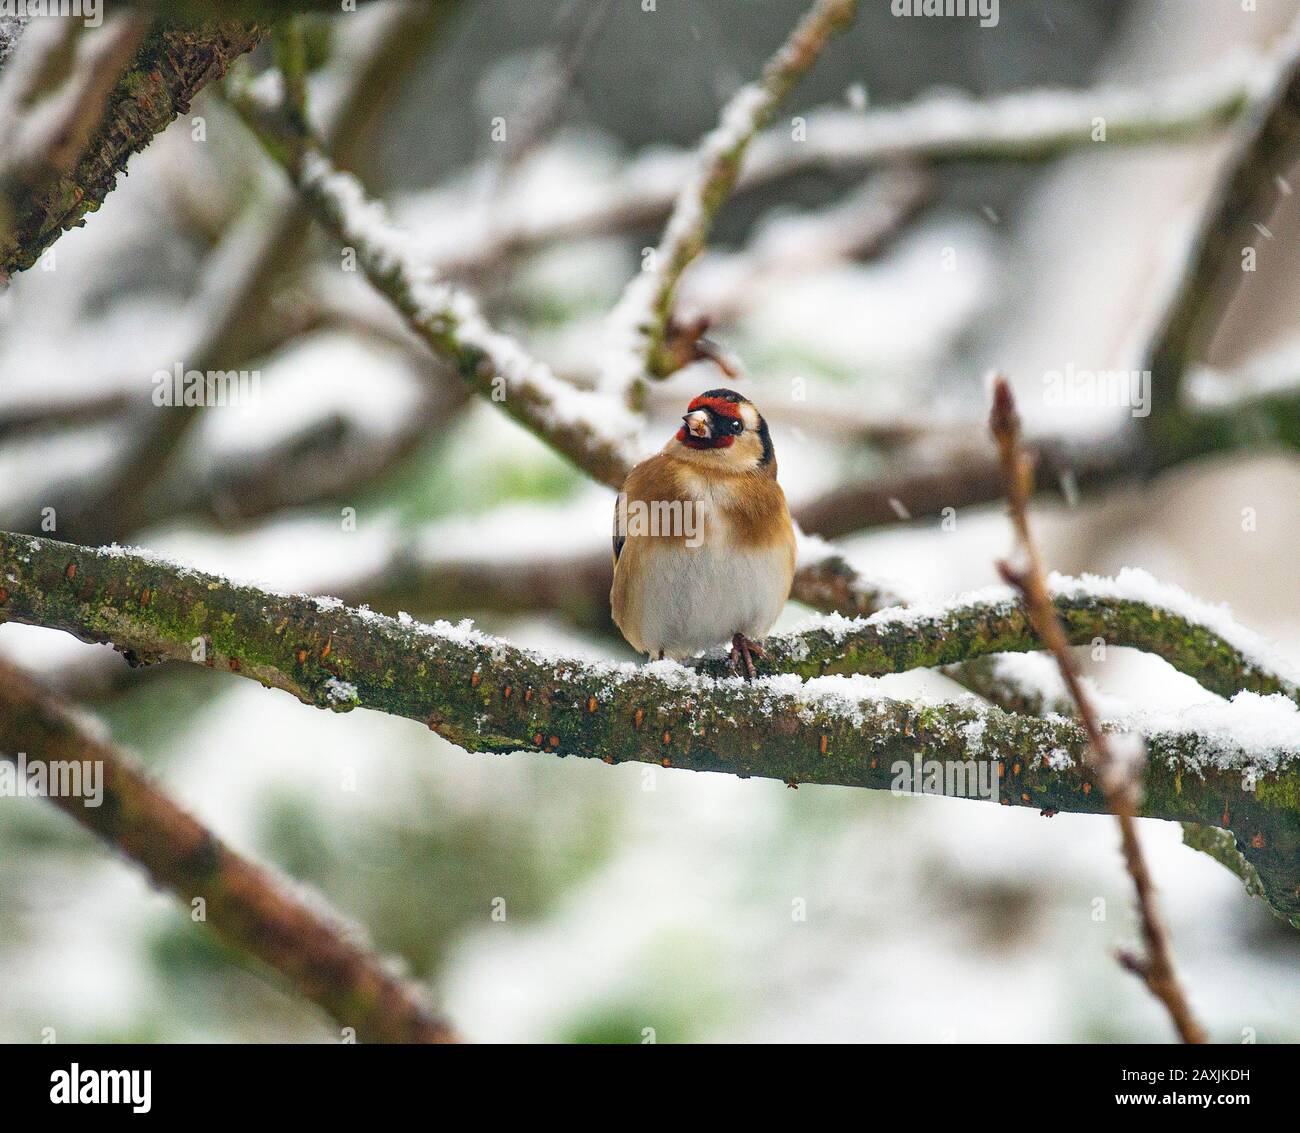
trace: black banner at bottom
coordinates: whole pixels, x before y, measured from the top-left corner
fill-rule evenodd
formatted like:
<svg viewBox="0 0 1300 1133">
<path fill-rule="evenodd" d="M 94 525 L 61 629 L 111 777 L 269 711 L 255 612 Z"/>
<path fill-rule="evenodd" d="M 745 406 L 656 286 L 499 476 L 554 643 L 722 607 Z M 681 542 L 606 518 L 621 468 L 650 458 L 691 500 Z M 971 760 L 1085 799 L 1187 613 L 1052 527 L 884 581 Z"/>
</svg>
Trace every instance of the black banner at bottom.
<svg viewBox="0 0 1300 1133">
<path fill-rule="evenodd" d="M 7 1126 L 24 1129 L 23 1118 L 47 1119 L 59 1110 L 93 1120 L 112 1113 L 134 1120 L 290 1115 L 298 1119 L 368 1117 L 395 1104 L 424 1109 L 461 1095 L 490 1105 L 498 1118 L 502 1101 L 532 1108 L 570 1088 L 580 1095 L 585 1110 L 600 1092 L 617 1106 L 621 1094 L 642 1120 L 648 1107 L 671 1102 L 677 1114 L 684 1091 L 692 1108 L 733 1114 L 754 1096 L 755 1084 L 788 1097 L 815 1088 L 842 1089 L 854 1051 L 837 1052 L 836 1071 L 826 1067 L 824 1048 L 746 1047 L 736 1073 L 727 1073 L 725 1048 L 709 1048 L 706 1061 L 682 1048 L 638 1049 L 623 1052 L 523 1050 L 518 1063 L 499 1047 L 477 1056 L 474 1048 L 328 1046 L 9 1046 L 1 1052 Z M 984 1097 L 995 1108 L 1014 1094 L 1025 1110 L 1076 1117 L 1127 1111 L 1205 1112 L 1212 1120 L 1232 1119 L 1227 1111 L 1284 1104 L 1293 1094 L 1296 1046 L 1242 1045 L 1238 1046 L 1068 1046 L 898 1048 L 896 1056 L 881 1057 L 876 1047 L 851 1081 L 878 1098 L 893 1096 L 930 1120 L 947 1112 L 968 1118 Z M 442 1076 L 466 1069 L 481 1056 L 484 1081 Z M 561 1061 L 583 1076 L 558 1079 Z M 686 1073 L 658 1076 L 673 1065 Z"/>
</svg>

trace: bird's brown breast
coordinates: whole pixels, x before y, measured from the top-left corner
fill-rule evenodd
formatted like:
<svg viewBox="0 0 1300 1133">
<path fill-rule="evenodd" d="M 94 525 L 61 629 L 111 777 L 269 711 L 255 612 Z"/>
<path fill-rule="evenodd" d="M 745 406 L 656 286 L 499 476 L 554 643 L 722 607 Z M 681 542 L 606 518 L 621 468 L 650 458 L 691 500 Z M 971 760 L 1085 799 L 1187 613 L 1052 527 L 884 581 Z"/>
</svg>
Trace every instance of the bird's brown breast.
<svg viewBox="0 0 1300 1133">
<path fill-rule="evenodd" d="M 629 475 L 624 487 L 625 499 L 651 505 L 657 502 L 679 502 L 703 506 L 707 538 L 712 534 L 725 535 L 729 542 L 743 547 L 760 547 L 789 540 L 793 549 L 793 532 L 784 493 L 775 478 L 762 472 L 733 472 L 711 469 L 704 471 L 667 453 L 660 453 L 639 464 Z"/>
</svg>

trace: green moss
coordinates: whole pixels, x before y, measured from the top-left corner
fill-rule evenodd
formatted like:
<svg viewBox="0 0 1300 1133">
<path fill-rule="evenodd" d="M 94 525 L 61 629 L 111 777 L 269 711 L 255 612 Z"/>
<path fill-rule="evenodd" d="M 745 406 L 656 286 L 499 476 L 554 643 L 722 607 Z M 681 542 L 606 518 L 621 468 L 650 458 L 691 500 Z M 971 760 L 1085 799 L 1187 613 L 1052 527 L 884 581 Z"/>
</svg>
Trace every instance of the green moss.
<svg viewBox="0 0 1300 1133">
<path fill-rule="evenodd" d="M 1255 784 L 1254 793 L 1257 799 L 1267 807 L 1290 814 L 1300 820 L 1300 769 L 1291 769 L 1273 778 L 1262 778 Z"/>
</svg>

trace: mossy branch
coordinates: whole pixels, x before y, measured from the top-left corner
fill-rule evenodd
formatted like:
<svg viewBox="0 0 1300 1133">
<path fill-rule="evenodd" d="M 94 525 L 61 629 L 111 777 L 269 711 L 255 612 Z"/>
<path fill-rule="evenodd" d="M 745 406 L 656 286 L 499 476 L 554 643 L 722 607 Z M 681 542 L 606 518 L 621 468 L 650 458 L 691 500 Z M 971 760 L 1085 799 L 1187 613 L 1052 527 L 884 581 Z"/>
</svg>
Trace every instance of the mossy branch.
<svg viewBox="0 0 1300 1133">
<path fill-rule="evenodd" d="M 112 190 L 131 155 L 141 150 L 178 115 L 186 111 L 199 90 L 222 75 L 232 60 L 253 48 L 264 32 L 257 24 L 222 23 L 192 29 L 160 28 L 148 35 L 107 97 L 100 120 L 70 171 L 40 180 L 30 191 L 14 200 L 12 220 L 0 228 L 0 280 L 30 267 L 63 232 L 84 222 L 86 214 L 97 209 Z"/>
<path fill-rule="evenodd" d="M 1008 805 L 1086 812 L 1106 811 L 1104 794 L 1082 760 L 1085 738 L 1071 720 L 1022 718 L 973 701 L 939 705 L 891 700 L 844 681 L 804 683 L 788 675 L 750 683 L 711 677 L 671 663 L 645 666 L 589 662 L 539 655 L 461 626 L 426 625 L 344 607 L 338 600 L 278 595 L 139 554 L 85 548 L 27 536 L 0 535 L 0 619 L 59 628 L 88 641 L 111 643 L 135 664 L 180 660 L 241 674 L 318 707 L 340 711 L 364 707 L 419 721 L 466 750 L 492 752 L 529 750 L 786 780 L 892 790 L 903 768 L 960 767 L 963 783 L 947 793 L 977 798 L 977 771 L 997 781 L 991 796 Z M 1300 918 L 1294 863 L 1300 850 L 1300 764 L 1290 749 L 1259 763 L 1231 737 L 1164 728 L 1145 734 L 1151 756 L 1142 815 L 1231 827 L 1286 915 Z"/>
<path fill-rule="evenodd" d="M 801 631 L 772 636 L 763 642 L 770 659 L 756 664 L 760 673 L 795 673 L 806 678 L 837 673 L 877 676 L 920 668 L 935 668 L 1000 653 L 1043 650 L 1023 605 L 1009 589 L 994 596 L 976 596 L 930 610 L 890 609 L 864 619 L 822 621 Z M 1105 580 L 1097 580 L 1101 594 L 1085 584 L 1074 588 L 1068 579 L 1056 578 L 1055 606 L 1072 644 L 1131 647 L 1160 657 L 1211 691 L 1228 698 L 1242 690 L 1265 694 L 1281 693 L 1300 705 L 1300 693 L 1290 675 L 1258 657 L 1244 653 L 1207 625 L 1150 602 L 1106 595 Z M 724 661 L 709 659 L 697 663 L 701 670 L 718 675 L 726 668 Z M 1128 572 L 1119 580 L 1136 579 L 1151 583 L 1141 572 Z"/>
<path fill-rule="evenodd" d="M 19 670 L 0 661 L 0 757 L 16 762 L 21 753 L 27 768 L 64 762 L 99 765 L 103 790 L 100 806 L 86 806 L 83 798 L 64 795 L 49 798 L 61 810 L 143 868 L 155 884 L 176 894 L 188 906 L 201 899 L 204 923 L 233 949 L 266 963 L 365 1042 L 454 1042 L 450 1027 L 434 1016 L 415 991 L 354 940 L 355 930 L 294 894 L 284 881 L 230 849 L 190 814 L 180 808 L 109 743 L 88 732 L 59 702 Z"/>
</svg>

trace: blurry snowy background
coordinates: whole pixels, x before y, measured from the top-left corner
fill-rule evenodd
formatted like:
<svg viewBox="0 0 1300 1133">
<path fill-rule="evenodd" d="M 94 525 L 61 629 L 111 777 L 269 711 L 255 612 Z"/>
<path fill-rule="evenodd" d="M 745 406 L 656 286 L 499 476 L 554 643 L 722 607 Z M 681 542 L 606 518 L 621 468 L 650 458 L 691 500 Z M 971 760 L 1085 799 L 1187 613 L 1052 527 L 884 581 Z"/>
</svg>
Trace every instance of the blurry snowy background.
<svg viewBox="0 0 1300 1133">
<path fill-rule="evenodd" d="M 3 625 L 0 651 L 72 692 L 222 837 L 321 891 L 430 987 L 467 1038 L 518 1040 L 743 1040 L 1029 1041 L 1164 1040 L 1168 1023 L 1111 954 L 1137 934 L 1113 822 L 980 804 L 551 758 L 466 755 L 415 724 L 363 711 L 333 717 L 230 675 L 172 670 L 133 674 L 110 652 L 50 631 Z M 988 368 L 1013 376 L 1030 430 L 1099 429 L 1114 422 L 1044 404 L 1044 371 L 1121 365 L 1156 313 L 1161 288 L 1222 156 L 1222 133 L 1179 144 L 1095 150 L 1046 163 L 960 163 L 936 169 L 908 226 L 867 255 L 789 263 L 793 224 L 871 187 L 861 172 L 807 172 L 736 196 L 684 286 L 683 303 L 723 313 L 712 334 L 746 363 L 742 389 L 770 416 L 785 490 L 795 504 L 889 459 L 860 436 L 874 421 L 979 423 Z M 605 548 L 610 499 L 488 405 L 470 402 L 414 347 L 317 232 L 298 256 L 276 265 L 263 305 L 216 365 L 261 370 L 259 405 L 203 410 L 143 527 L 107 535 L 269 587 L 331 593 L 428 618 L 450 611 L 401 585 L 384 594 L 372 577 L 397 547 L 426 560 L 523 562 Z M 348 163 L 437 256 L 449 256 L 504 197 L 545 212 L 602 190 L 632 156 L 695 143 L 736 87 L 756 74 L 804 6 L 801 0 L 661 0 L 653 14 L 633 2 L 475 0 L 404 64 L 407 77 Z M 74 497 L 106 483 L 130 425 L 147 406 L 153 372 L 186 362 L 239 273 L 241 238 L 284 207 L 281 177 L 212 90 L 194 104 L 205 138 L 183 117 L 140 156 L 100 212 L 57 244 L 54 269 L 23 272 L 0 298 L 0 414 L 67 401 L 72 422 L 0 434 L 0 515 L 29 524 L 55 488 Z M 333 1027 L 241 963 L 51 807 L 3 799 L 0 817 L 0 1041 L 126 1040 L 332 1040 Z M 1296 16 L 1293 3 L 1006 1 L 995 29 L 964 19 L 894 19 L 882 0 L 831 46 L 786 108 L 882 106 L 946 87 L 982 96 L 1021 88 L 1140 84 L 1250 64 Z M 1110 573 L 1132 564 L 1218 603 L 1300 659 L 1300 462 L 1261 443 L 1098 498 L 1037 508 L 1054 569 Z M 1176 825 L 1142 822 L 1190 995 L 1216 1040 L 1300 1041 L 1300 940 L 1211 859 L 1182 847 Z M 465 274 L 493 317 L 565 374 L 591 375 L 602 319 L 658 231 L 651 222 L 474 266 Z M 936 598 L 989 583 L 1010 539 L 999 506 L 959 510 L 954 531 L 933 514 L 847 540 L 853 562 Z M 1270 355 L 1296 358 L 1298 205 L 1285 205 L 1209 362 L 1233 374 Z M 520 642 L 591 655 L 628 656 L 599 610 L 479 611 L 460 600 L 453 611 Z M 1092 673 L 1103 689 L 1137 705 L 1177 706 L 1207 695 L 1156 660 L 1116 654 Z M 350 17 L 312 94 L 328 104 L 383 6 Z M 228 480 L 268 454 L 285 505 L 265 515 L 240 503 Z M 664 437 L 688 397 L 721 380 L 704 366 L 654 389 Z M 532 115 L 528 147 L 505 154 L 489 137 L 494 116 Z M 911 675 L 884 687 L 951 695 L 941 678 Z M 729 257 L 774 248 L 770 272 Z"/>
</svg>

